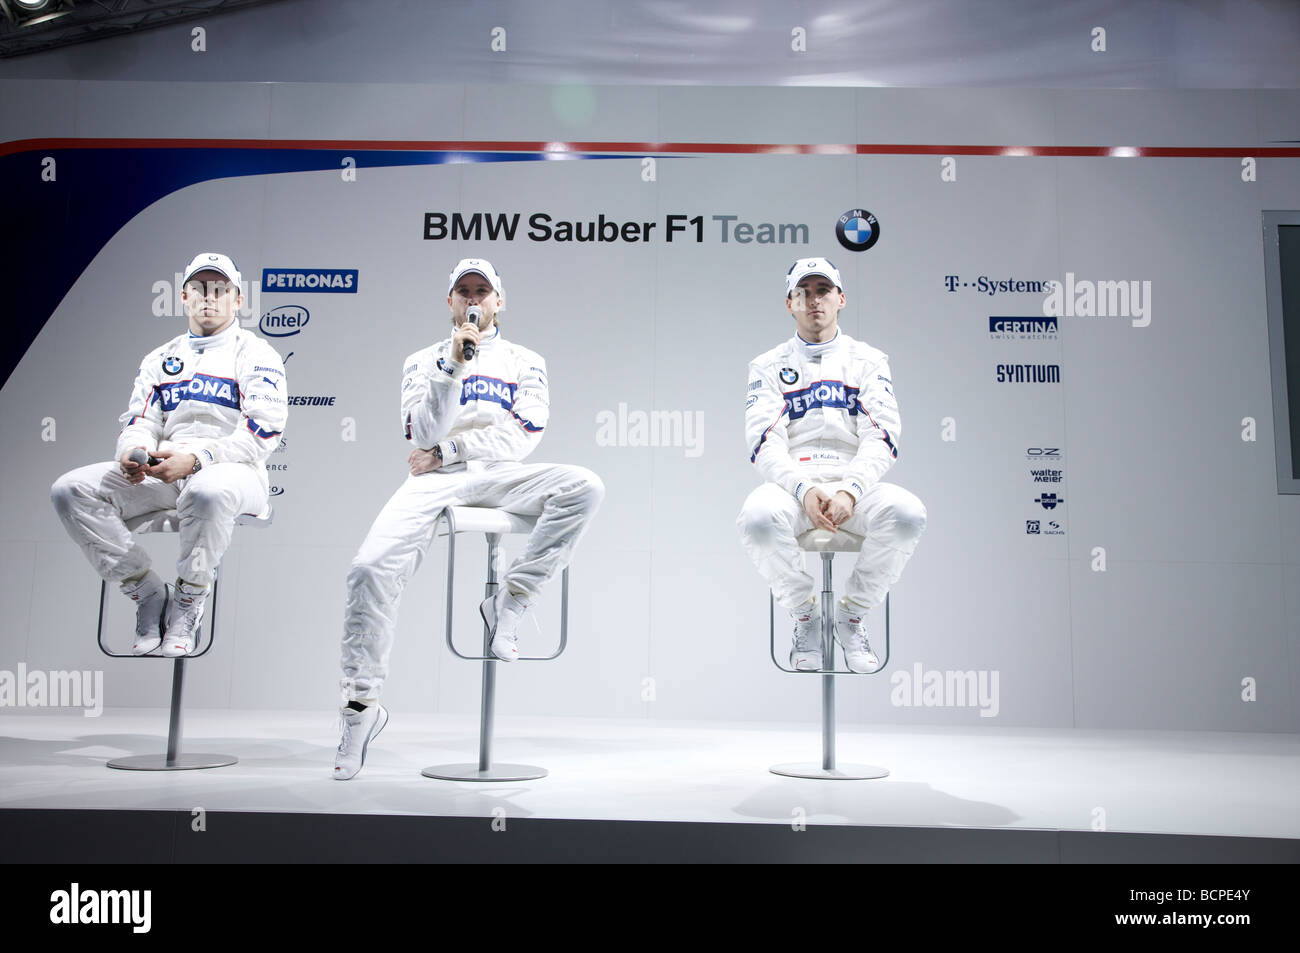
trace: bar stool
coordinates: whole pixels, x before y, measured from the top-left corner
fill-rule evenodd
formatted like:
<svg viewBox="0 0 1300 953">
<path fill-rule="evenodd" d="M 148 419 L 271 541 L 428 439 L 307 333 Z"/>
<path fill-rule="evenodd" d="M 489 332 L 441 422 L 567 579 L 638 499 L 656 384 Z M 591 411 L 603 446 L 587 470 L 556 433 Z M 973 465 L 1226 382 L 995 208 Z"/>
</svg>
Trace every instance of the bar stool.
<svg viewBox="0 0 1300 953">
<path fill-rule="evenodd" d="M 794 674 L 819 675 L 822 680 L 822 762 L 780 763 L 768 769 L 773 773 L 785 776 L 814 779 L 874 779 L 888 776 L 889 770 L 880 766 L 860 764 L 837 764 L 835 750 L 835 675 L 874 675 L 884 670 L 889 660 L 889 596 L 885 601 L 885 656 L 877 669 L 864 674 L 835 668 L 835 608 L 832 574 L 833 557 L 836 552 L 859 553 L 865 538 L 841 529 L 833 533 L 823 529 L 813 529 L 797 537 L 798 547 L 805 552 L 817 552 L 821 554 L 823 586 L 821 597 L 823 668 L 815 671 L 804 672 L 782 665 L 777 657 L 775 641 L 775 598 L 769 595 L 771 650 L 773 663 L 783 671 Z"/>
<path fill-rule="evenodd" d="M 204 645 L 201 630 L 194 646 L 198 651 L 174 659 L 171 694 L 168 736 L 166 753 L 130 756 L 107 761 L 107 767 L 116 769 L 152 771 L 188 770 L 229 766 L 238 763 L 237 757 L 222 754 L 181 753 L 183 694 L 186 662 L 204 655 L 211 649 L 215 637 L 220 569 L 218 564 L 205 610 L 208 617 L 208 637 Z M 173 509 L 138 516 L 124 521 L 128 529 L 134 533 L 163 532 L 179 532 L 179 514 Z M 113 652 L 105 643 L 107 581 L 102 579 L 101 584 L 97 639 L 100 650 L 108 657 L 138 659 L 168 659 L 160 656 Z M 266 527 L 272 524 L 273 512 L 270 503 L 262 514 L 242 514 L 235 519 L 236 525 Z"/>
<path fill-rule="evenodd" d="M 485 597 L 493 597 L 498 589 L 499 545 L 502 534 L 531 534 L 537 519 L 509 513 L 498 508 L 451 506 L 443 509 L 437 519 L 437 536 L 447 535 L 446 642 L 451 652 L 460 659 L 483 662 L 478 762 L 452 763 L 427 767 L 421 772 L 424 777 L 446 780 L 475 781 L 520 781 L 547 777 L 547 769 L 533 765 L 509 763 L 493 764 L 491 759 L 494 727 L 495 676 L 499 660 L 490 651 L 491 634 L 485 623 L 482 655 L 468 655 L 458 651 L 453 638 L 453 619 L 455 538 L 458 533 L 485 533 L 488 549 L 488 561 Z M 560 640 L 555 653 L 542 656 L 519 656 L 518 661 L 547 661 L 557 658 L 567 646 L 569 568 L 565 567 L 562 576 Z"/>
</svg>

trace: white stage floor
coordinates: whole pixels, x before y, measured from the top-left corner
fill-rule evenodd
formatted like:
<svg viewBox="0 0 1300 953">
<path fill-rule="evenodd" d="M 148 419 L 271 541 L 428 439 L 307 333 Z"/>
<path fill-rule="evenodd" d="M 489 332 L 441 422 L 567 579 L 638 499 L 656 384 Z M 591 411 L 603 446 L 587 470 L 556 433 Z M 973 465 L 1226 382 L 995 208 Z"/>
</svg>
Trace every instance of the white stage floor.
<svg viewBox="0 0 1300 953">
<path fill-rule="evenodd" d="M 838 760 L 885 765 L 891 776 L 869 781 L 816 781 L 773 776 L 766 768 L 778 762 L 820 760 L 819 726 L 499 717 L 493 759 L 542 765 L 551 776 L 526 783 L 437 782 L 419 775 L 426 765 L 477 759 L 477 717 L 394 713 L 357 779 L 338 783 L 330 777 L 338 727 L 330 713 L 187 711 L 183 751 L 234 754 L 238 765 L 204 771 L 138 772 L 106 769 L 105 759 L 164 751 L 167 715 L 163 709 L 105 711 L 99 719 L 47 711 L 0 715 L 0 809 L 88 809 L 422 815 L 489 817 L 500 807 L 507 817 L 569 819 L 790 824 L 801 816 L 808 824 L 1085 831 L 1300 838 L 1300 735 L 1203 732 L 841 727 L 838 736 Z"/>
</svg>

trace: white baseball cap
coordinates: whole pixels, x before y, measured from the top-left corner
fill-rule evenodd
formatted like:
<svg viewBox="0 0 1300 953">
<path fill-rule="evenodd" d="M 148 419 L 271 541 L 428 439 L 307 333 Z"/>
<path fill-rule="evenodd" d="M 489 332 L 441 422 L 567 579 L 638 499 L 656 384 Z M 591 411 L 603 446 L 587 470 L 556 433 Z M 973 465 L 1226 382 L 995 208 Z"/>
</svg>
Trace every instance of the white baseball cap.
<svg viewBox="0 0 1300 953">
<path fill-rule="evenodd" d="M 460 277 L 468 273 L 478 273 L 487 279 L 498 295 L 504 295 L 500 277 L 491 263 L 485 259 L 467 258 L 459 261 L 450 273 L 449 280 L 448 294 L 450 295 Z"/>
<path fill-rule="evenodd" d="M 787 296 L 792 294 L 802 279 L 810 275 L 819 275 L 827 278 L 838 288 L 842 291 L 843 285 L 838 269 L 826 258 L 817 257 L 797 260 L 790 268 L 786 277 L 786 284 Z"/>
<path fill-rule="evenodd" d="M 188 281 L 195 274 L 199 272 L 209 270 L 221 273 L 234 285 L 241 285 L 241 274 L 231 259 L 224 254 L 204 252 L 196 255 L 185 269 L 182 284 Z"/>
</svg>

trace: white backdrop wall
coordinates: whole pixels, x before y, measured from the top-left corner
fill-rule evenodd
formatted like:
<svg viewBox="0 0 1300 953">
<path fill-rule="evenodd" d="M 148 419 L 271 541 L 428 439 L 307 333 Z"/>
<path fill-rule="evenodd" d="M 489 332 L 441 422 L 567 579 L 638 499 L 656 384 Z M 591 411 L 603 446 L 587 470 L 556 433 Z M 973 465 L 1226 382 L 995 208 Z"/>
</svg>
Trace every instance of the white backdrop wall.
<svg viewBox="0 0 1300 953">
<path fill-rule="evenodd" d="M 1298 730 L 1300 712 L 1300 500 L 1276 494 L 1260 212 L 1300 207 L 1300 162 L 1261 157 L 1256 182 L 1242 182 L 1240 157 L 959 155 L 953 182 L 928 146 L 1253 148 L 1294 138 L 1297 91 L 1103 91 L 201 84 L 9 81 L 1 113 L 5 140 L 63 137 L 330 140 L 346 143 L 507 139 L 542 142 L 911 144 L 900 154 L 725 154 L 650 148 L 613 157 L 361 167 L 351 183 L 336 170 L 215 178 L 166 195 L 129 221 L 89 264 L 0 393 L 1 669 L 104 669 L 108 705 L 166 704 L 165 666 L 103 660 L 92 643 L 98 583 L 48 505 L 48 485 L 70 467 L 108 457 L 139 357 L 183 328 L 182 318 L 154 316 L 154 288 L 203 248 L 227 250 L 251 279 L 267 268 L 357 268 L 357 294 L 260 293 L 259 313 L 294 305 L 311 313 L 300 334 L 270 339 L 287 361 L 290 393 L 334 397 L 334 406 L 293 407 L 271 482 L 282 489 L 272 529 L 238 531 L 223 570 L 223 630 L 214 652 L 192 668 L 191 705 L 245 708 L 330 708 L 335 702 L 345 571 L 367 528 L 406 470 L 398 409 L 402 357 L 446 334 L 446 271 L 464 254 L 491 257 L 506 282 L 505 335 L 547 357 L 553 420 L 533 460 L 581 463 L 604 477 L 608 499 L 574 561 L 571 648 L 559 663 L 505 669 L 499 707 L 509 713 L 790 721 L 816 717 L 813 681 L 777 673 L 767 656 L 767 592 L 739 546 L 734 517 L 757 478 L 743 436 L 747 360 L 793 333 L 783 305 L 783 274 L 794 258 L 823 253 L 840 265 L 846 284 L 845 330 L 889 352 L 904 423 L 898 463 L 886 478 L 913 490 L 929 507 L 929 527 L 893 598 L 893 673 L 970 671 L 998 677 L 997 708 L 904 705 L 888 674 L 841 688 L 843 719 L 905 724 Z M 478 705 L 478 671 L 441 648 L 443 557 L 434 552 L 407 591 L 386 699 L 397 709 L 466 712 Z M 1081 280 L 1150 282 L 1150 324 L 1121 317 L 1062 317 L 1053 339 L 996 340 L 989 317 L 1043 315 L 1042 292 L 983 294 L 977 280 L 1062 281 L 1068 273 Z M 603 446 L 600 419 L 627 412 L 678 411 L 702 424 L 696 445 Z M 557 219 L 657 222 L 650 243 L 529 241 L 527 218 L 538 211 Z M 521 213 L 515 240 L 425 240 L 426 213 Z M 715 215 L 808 226 L 808 244 L 722 243 Z M 467 644 L 475 644 L 483 546 L 463 546 L 456 593 Z M 852 207 L 877 215 L 882 238 L 865 253 L 840 248 L 833 226 Z M 1060 384 L 998 384 L 998 364 L 1058 364 Z M 1029 448 L 1060 448 L 1062 483 L 1034 484 Z M 703 215 L 703 241 L 664 238 L 668 214 Z M 554 636 L 558 585 L 540 605 L 530 651 Z M 1060 522 L 1063 535 L 1028 535 L 1027 521 Z M 115 596 L 114 627 L 128 630 L 128 603 Z M 159 541 L 159 568 L 169 568 L 175 542 Z M 1257 420 L 1258 440 L 1242 441 L 1242 418 Z M 1034 500 L 1045 490 L 1064 500 L 1050 512 Z M 41 440 L 43 419 L 57 420 L 57 440 Z M 1256 680 L 1257 698 L 1243 702 L 1242 679 Z M 645 155 L 657 158 L 653 182 L 643 176 Z"/>
</svg>

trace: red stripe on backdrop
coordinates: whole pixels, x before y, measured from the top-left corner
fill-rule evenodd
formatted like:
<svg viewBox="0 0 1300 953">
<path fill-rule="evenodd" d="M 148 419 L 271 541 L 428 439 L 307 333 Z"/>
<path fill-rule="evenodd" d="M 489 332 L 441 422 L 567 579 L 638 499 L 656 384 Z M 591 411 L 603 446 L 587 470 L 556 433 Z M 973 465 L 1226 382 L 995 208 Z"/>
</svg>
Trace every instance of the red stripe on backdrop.
<svg viewBox="0 0 1300 953">
<path fill-rule="evenodd" d="M 451 141 L 363 140 L 173 139 L 62 138 L 17 140 L 0 144 L 0 156 L 24 152 L 71 149 L 264 149 L 397 151 L 564 153 L 624 153 L 636 155 L 748 154 L 767 155 L 953 155 L 1028 157 L 1166 157 L 1189 158 L 1233 157 L 1300 157 L 1299 147 L 1200 147 L 951 145 L 867 143 L 851 144 L 811 144 L 648 142 L 556 142 L 500 140 Z"/>
</svg>

